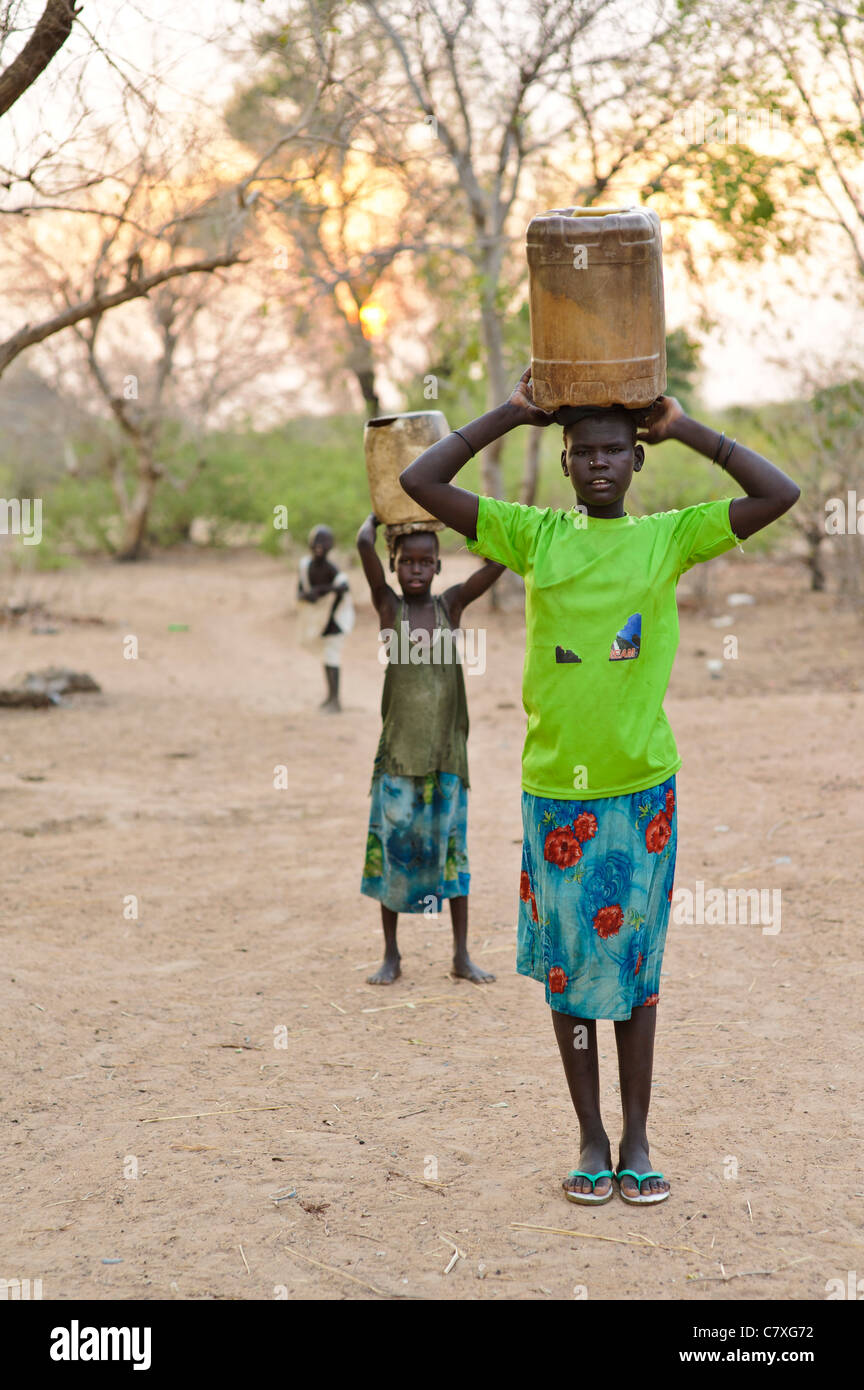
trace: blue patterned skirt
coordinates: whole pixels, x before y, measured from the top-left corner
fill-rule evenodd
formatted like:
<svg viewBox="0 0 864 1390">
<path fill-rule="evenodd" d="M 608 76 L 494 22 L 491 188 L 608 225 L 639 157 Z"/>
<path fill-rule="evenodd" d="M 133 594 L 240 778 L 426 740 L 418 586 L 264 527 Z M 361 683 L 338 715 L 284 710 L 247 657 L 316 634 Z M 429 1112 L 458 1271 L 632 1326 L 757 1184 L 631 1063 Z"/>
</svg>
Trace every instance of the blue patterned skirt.
<svg viewBox="0 0 864 1390">
<path fill-rule="evenodd" d="M 522 793 L 524 831 L 516 971 L 545 983 L 546 1000 L 555 1011 L 582 1018 L 628 1020 L 634 1007 L 657 1004 L 678 843 L 674 775 L 657 787 L 621 796 L 580 801 L 559 801 Z"/>
<path fill-rule="evenodd" d="M 467 789 L 458 774 L 439 772 L 417 777 L 382 774 L 373 778 L 368 836 L 361 891 L 398 913 L 440 912 L 443 899 L 464 896 L 469 892 L 470 877 L 467 850 Z"/>
</svg>

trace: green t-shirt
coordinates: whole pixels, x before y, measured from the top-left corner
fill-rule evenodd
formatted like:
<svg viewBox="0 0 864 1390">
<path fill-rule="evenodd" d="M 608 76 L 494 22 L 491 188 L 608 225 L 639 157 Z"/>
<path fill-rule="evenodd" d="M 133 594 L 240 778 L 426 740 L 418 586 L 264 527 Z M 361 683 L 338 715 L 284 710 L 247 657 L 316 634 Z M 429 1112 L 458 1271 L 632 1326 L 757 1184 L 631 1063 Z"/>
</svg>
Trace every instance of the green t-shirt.
<svg viewBox="0 0 864 1390">
<path fill-rule="evenodd" d="M 523 678 L 523 703 L 528 719 L 523 755 L 523 789 L 532 794 L 559 799 L 589 799 L 626 794 L 660 784 L 682 765 L 663 703 L 679 638 L 676 586 L 682 572 L 739 544 L 729 522 L 730 498 L 640 517 L 596 518 L 574 509 L 568 512 L 526 506 L 480 496 L 476 541 L 468 541 L 469 550 L 501 563 L 524 576 L 526 595 L 526 648 Z"/>
</svg>

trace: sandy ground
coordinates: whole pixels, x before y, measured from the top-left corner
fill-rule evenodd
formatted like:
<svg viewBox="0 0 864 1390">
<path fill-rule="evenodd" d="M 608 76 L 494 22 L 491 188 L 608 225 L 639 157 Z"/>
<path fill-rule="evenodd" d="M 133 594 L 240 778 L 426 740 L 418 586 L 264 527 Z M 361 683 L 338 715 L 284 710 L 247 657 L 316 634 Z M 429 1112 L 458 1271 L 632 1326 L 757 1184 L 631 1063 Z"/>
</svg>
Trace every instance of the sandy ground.
<svg viewBox="0 0 864 1390">
<path fill-rule="evenodd" d="M 674 1183 L 671 1201 L 643 1212 L 615 1201 L 594 1212 L 565 1203 L 559 1181 L 577 1159 L 576 1132 L 541 987 L 514 974 L 514 926 L 519 867 L 522 619 L 518 608 L 472 610 L 487 633 L 487 673 L 468 679 L 471 720 L 471 941 L 478 961 L 499 974 L 483 989 L 449 978 L 449 919 L 402 919 L 403 979 L 386 992 L 363 983 L 380 950 L 377 906 L 358 892 L 381 681 L 371 612 L 354 571 L 360 621 L 346 648 L 345 714 L 321 716 L 322 672 L 297 645 L 291 570 L 259 555 L 180 556 L 135 567 L 99 565 L 28 581 L 27 597 L 47 602 L 59 632 L 34 635 L 27 620 L 1 630 L 3 677 L 55 662 L 91 672 L 104 690 L 45 711 L 0 711 L 5 1046 L 0 1277 L 41 1278 L 45 1299 L 429 1298 L 434 1299 L 824 1299 L 826 1281 L 864 1268 L 857 1122 L 862 1064 L 862 649 L 860 624 L 806 589 L 805 571 L 733 556 L 713 562 L 708 608 L 682 612 L 682 643 L 667 707 L 681 748 L 679 884 L 782 889 L 782 930 L 773 936 L 752 925 L 670 926 L 659 1020 L 651 1157 Z M 602 1026 L 602 1090 L 614 1146 L 620 1117 L 611 1023 Z M 713 680 L 705 667 L 731 631 L 740 654 Z M 729 608 L 725 596 L 742 589 L 758 596 L 755 607 Z M 464 556 L 445 562 L 445 583 L 474 563 Z M 126 636 L 138 637 L 138 660 L 123 658 Z M 290 789 L 273 786 L 280 765 L 290 768 Z"/>
</svg>

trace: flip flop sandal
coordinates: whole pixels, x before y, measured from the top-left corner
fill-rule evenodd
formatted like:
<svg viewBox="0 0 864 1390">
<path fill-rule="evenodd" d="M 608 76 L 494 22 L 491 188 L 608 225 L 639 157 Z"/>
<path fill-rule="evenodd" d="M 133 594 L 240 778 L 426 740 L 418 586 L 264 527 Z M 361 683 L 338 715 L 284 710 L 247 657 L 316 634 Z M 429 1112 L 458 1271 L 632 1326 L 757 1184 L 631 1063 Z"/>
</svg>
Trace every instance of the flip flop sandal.
<svg viewBox="0 0 864 1390">
<path fill-rule="evenodd" d="M 653 1170 L 646 1172 L 641 1175 L 632 1170 L 620 1170 L 615 1174 L 619 1184 L 619 1194 L 624 1202 L 634 1205 L 653 1205 L 667 1200 L 671 1194 L 668 1192 L 642 1194 L 641 1187 L 643 1182 L 652 1177 L 665 1180 L 663 1173 Z M 639 1195 L 635 1197 L 625 1194 L 619 1182 L 622 1176 L 630 1176 L 637 1182 L 639 1189 Z"/>
<path fill-rule="evenodd" d="M 593 1175 L 581 1170 L 571 1170 L 567 1177 L 584 1177 L 592 1183 L 592 1192 L 589 1194 L 581 1192 L 574 1192 L 564 1187 L 565 1195 L 569 1201 L 582 1205 L 599 1205 L 608 1202 L 614 1194 L 614 1182 L 610 1183 L 609 1193 L 595 1194 L 594 1189 L 596 1182 L 602 1178 L 615 1178 L 612 1170 L 602 1170 Z"/>
</svg>

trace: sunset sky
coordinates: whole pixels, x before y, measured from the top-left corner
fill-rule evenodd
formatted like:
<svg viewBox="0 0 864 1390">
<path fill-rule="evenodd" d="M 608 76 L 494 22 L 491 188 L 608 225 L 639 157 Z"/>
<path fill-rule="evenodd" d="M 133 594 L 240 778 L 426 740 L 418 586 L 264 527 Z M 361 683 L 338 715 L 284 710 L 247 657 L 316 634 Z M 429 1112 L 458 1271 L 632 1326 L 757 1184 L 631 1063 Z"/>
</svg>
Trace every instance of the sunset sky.
<svg viewBox="0 0 864 1390">
<path fill-rule="evenodd" d="M 850 356 L 854 344 L 864 342 L 864 311 L 860 286 L 837 238 L 830 234 L 791 288 L 784 283 L 785 272 L 770 266 L 729 264 L 725 271 L 712 272 L 705 299 L 718 324 L 705 340 L 703 397 L 710 406 L 781 397 L 797 390 L 802 364 L 835 361 Z M 144 0 L 141 4 L 85 5 L 82 18 L 128 78 L 159 72 L 159 110 L 179 122 L 192 115 L 216 122 L 238 79 L 248 81 L 254 70 L 250 36 L 263 15 L 278 16 L 279 4 L 213 4 L 190 0 L 180 6 L 170 0 Z M 48 132 L 63 130 L 64 114 L 56 85 L 49 111 L 35 89 L 6 119 L 0 141 L 0 153 L 5 163 Z M 120 117 L 119 80 L 110 63 L 90 56 L 86 70 L 87 101 L 106 124 Z M 665 263 L 668 327 L 695 328 L 694 295 L 671 257 Z M 89 41 L 77 32 L 61 54 L 51 78 L 67 91 L 82 72 L 82 58 Z M 399 406 L 394 393 L 387 408 Z M 4 275 L 10 272 L 7 252 Z M 568 201 L 564 186 L 561 201 Z"/>
</svg>

